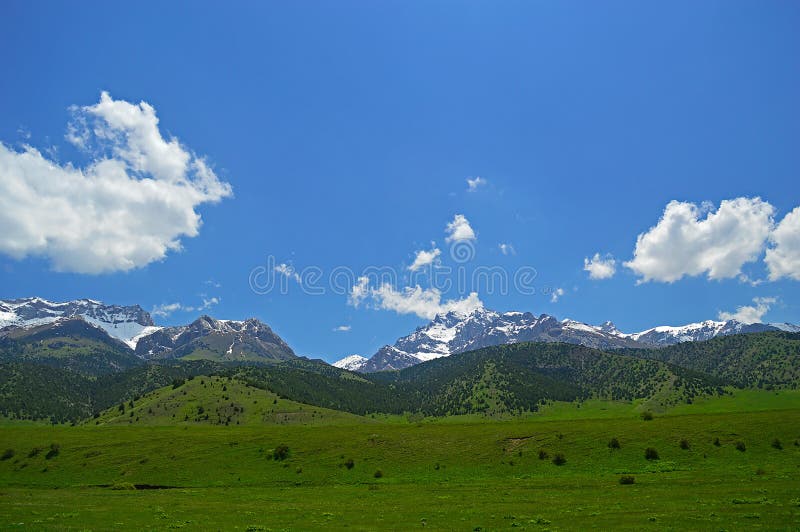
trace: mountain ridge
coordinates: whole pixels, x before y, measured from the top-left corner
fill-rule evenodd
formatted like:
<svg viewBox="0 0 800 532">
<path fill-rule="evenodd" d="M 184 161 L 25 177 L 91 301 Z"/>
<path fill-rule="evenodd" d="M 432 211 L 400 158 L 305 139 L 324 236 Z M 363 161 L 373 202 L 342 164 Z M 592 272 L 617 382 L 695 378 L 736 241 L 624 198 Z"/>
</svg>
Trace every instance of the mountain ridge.
<svg viewBox="0 0 800 532">
<path fill-rule="evenodd" d="M 438 315 L 429 323 L 419 327 L 409 335 L 400 338 L 392 345 L 385 345 L 366 361 L 347 361 L 347 369 L 366 373 L 402 369 L 422 362 L 486 347 L 531 341 L 571 343 L 599 349 L 642 349 L 674 345 L 679 343 L 708 340 L 719 336 L 772 331 L 798 332 L 800 326 L 788 324 L 743 323 L 735 320 L 719 321 L 710 320 L 679 326 L 658 326 L 636 333 L 623 333 L 610 320 L 597 326 L 570 319 L 560 320 L 544 313 L 537 317 L 533 313 L 513 311 L 501 313 L 483 308 L 479 308 L 467 313 L 451 312 Z M 345 364 L 345 358 L 333 364 Z"/>
</svg>

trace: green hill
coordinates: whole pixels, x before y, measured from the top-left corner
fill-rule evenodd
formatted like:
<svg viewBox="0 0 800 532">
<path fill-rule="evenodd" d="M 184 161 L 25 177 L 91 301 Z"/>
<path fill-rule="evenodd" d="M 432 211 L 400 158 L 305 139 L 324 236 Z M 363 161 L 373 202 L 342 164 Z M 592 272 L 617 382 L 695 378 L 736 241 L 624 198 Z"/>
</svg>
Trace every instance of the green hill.
<svg viewBox="0 0 800 532">
<path fill-rule="evenodd" d="M 282 398 L 274 393 L 249 386 L 237 379 L 217 376 L 198 376 L 176 381 L 173 385 L 158 389 L 134 400 L 129 400 L 98 414 L 86 423 L 101 425 L 113 424 L 132 425 L 162 425 L 185 424 L 227 425 L 294 424 L 319 424 L 351 422 L 367 422 L 365 418 L 347 413 L 304 404 Z"/>
<path fill-rule="evenodd" d="M 756 387 L 789 386 L 796 387 L 800 381 L 800 333 L 779 332 L 775 331 L 719 337 L 703 342 L 688 342 L 657 349 L 635 350 L 625 350 L 626 354 L 665 362 L 718 377 L 739 387 Z"/>
<path fill-rule="evenodd" d="M 100 375 L 127 370 L 144 363 L 125 344 L 111 338 L 104 332 L 90 325 L 80 318 L 74 318 L 27 329 L 14 329 L 0 337 L 0 362 L 34 362 L 58 368 L 68 369 L 81 374 Z"/>
<path fill-rule="evenodd" d="M 426 414 L 437 415 L 478 413 L 499 414 L 536 410 L 541 402 L 556 400 L 567 401 L 587 399 L 628 400 L 646 399 L 647 407 L 657 411 L 700 395 L 720 393 L 723 382 L 699 373 L 651 360 L 639 359 L 622 354 L 613 354 L 573 344 L 542 343 L 521 343 L 486 348 L 427 362 L 396 372 L 377 373 L 369 377 L 375 381 L 396 385 L 411 395 L 417 408 Z"/>
</svg>

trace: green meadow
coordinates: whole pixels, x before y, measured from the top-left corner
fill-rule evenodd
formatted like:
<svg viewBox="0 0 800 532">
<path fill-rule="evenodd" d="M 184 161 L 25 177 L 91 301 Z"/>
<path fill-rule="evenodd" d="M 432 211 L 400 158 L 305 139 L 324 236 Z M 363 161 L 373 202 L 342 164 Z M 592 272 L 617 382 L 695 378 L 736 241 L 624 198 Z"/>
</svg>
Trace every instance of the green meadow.
<svg viewBox="0 0 800 532">
<path fill-rule="evenodd" d="M 99 530 L 121 528 L 155 530 L 178 528 L 240 530 L 351 529 L 564 530 L 606 529 L 699 530 L 797 530 L 800 526 L 800 394 L 796 391 L 745 391 L 678 406 L 645 421 L 640 404 L 617 402 L 551 403 L 536 413 L 501 420 L 476 416 L 433 419 L 362 417 L 292 402 L 265 391 L 220 378 L 196 378 L 180 386 L 162 388 L 77 426 L 49 426 L 15 422 L 3 424 L 0 435 L 0 529 Z M 655 451 L 657 459 L 645 458 L 647 448 Z"/>
</svg>

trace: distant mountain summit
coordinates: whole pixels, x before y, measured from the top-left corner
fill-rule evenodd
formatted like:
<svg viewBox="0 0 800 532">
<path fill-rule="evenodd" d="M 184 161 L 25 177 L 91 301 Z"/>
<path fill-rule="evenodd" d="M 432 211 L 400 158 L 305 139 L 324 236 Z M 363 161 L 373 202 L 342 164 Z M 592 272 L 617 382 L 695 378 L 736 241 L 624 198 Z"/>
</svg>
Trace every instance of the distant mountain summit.
<svg viewBox="0 0 800 532">
<path fill-rule="evenodd" d="M 532 341 L 572 343 L 603 350 L 629 348 L 662 347 L 690 341 L 701 341 L 725 335 L 781 330 L 792 332 L 800 331 L 800 327 L 789 324 L 745 324 L 734 320 L 724 321 L 706 321 L 678 327 L 660 326 L 637 333 L 623 333 L 611 321 L 595 326 L 569 319 L 560 320 L 547 314 L 536 316 L 529 312 L 500 312 L 480 308 L 468 313 L 452 312 L 436 316 L 430 323 L 399 339 L 392 345 L 383 346 L 369 359 L 347 357 L 333 364 L 352 371 L 369 372 L 403 369 L 425 361 L 486 347 Z"/>
<path fill-rule="evenodd" d="M 369 359 L 359 355 L 355 354 L 346 357 L 332 364 L 335 367 L 352 371 L 356 371 L 360 369 Z"/>
<path fill-rule="evenodd" d="M 204 315 L 188 325 L 162 328 L 155 325 L 149 313 L 137 305 L 129 306 L 107 305 L 95 300 L 84 299 L 60 303 L 34 297 L 14 300 L 0 300 L 0 337 L 19 343 L 45 334 L 49 337 L 71 336 L 100 341 L 107 337 L 106 345 L 112 346 L 111 341 L 120 342 L 118 346 L 132 357 L 136 355 L 140 361 L 155 359 L 205 359 L 221 361 L 277 361 L 295 358 L 294 352 L 269 326 L 256 319 L 242 321 L 220 320 Z M 52 358 L 58 354 L 48 353 Z"/>
<path fill-rule="evenodd" d="M 218 320 L 208 316 L 202 316 L 187 326 L 166 327 L 140 339 L 136 347 L 136 355 L 144 359 L 183 358 L 187 357 L 227 361 L 274 361 L 291 359 L 296 357 L 292 349 L 267 325 L 256 319 L 249 319 L 245 321 Z"/>
<path fill-rule="evenodd" d="M 91 299 L 82 299 L 61 303 L 53 302 L 36 297 L 11 300 L 0 300 L 0 329 L 11 327 L 28 328 L 52 323 L 61 319 L 79 317 L 88 323 L 103 330 L 111 337 L 121 341 L 133 349 L 141 337 L 159 330 L 148 313 L 138 305 L 129 306 L 107 305 Z"/>
</svg>

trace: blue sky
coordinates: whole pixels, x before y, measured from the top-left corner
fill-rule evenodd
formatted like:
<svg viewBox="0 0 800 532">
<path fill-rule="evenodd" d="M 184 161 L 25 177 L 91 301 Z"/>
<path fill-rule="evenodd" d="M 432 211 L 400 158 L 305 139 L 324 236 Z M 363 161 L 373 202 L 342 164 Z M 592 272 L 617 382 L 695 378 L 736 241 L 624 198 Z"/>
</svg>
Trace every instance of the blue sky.
<svg viewBox="0 0 800 532">
<path fill-rule="evenodd" d="M 408 279 L 417 251 L 439 249 L 438 264 L 470 273 L 480 267 L 498 267 L 509 274 L 533 267 L 535 292 L 442 289 L 440 307 L 475 295 L 487 308 L 548 313 L 596 324 L 611 318 L 624 332 L 714 318 L 741 308 L 765 321 L 800 322 L 800 215 L 787 217 L 800 203 L 800 64 L 800 6 L 794 2 L 725 2 L 436 2 L 238 3 L 226 7 L 198 2 L 125 4 L 6 2 L 0 8 L 0 39 L 7 67 L 0 85 L 0 181 L 6 199 L 0 225 L 0 297 L 90 298 L 163 310 L 159 324 L 186 323 L 204 312 L 229 320 L 255 316 L 267 322 L 300 353 L 332 360 L 351 353 L 367 355 L 421 324 L 435 303 L 428 278 Z M 358 276 L 369 266 L 395 268 L 398 284 L 385 292 L 372 281 L 359 305 L 345 292 L 313 295 L 289 277 L 286 292 L 255 293 L 248 282 L 254 269 L 267 265 L 269 256 L 290 276 L 312 266 L 327 275 L 339 266 Z M 110 158 L 127 177 L 120 189 L 99 184 L 98 162 Z M 593 280 L 584 266 L 597 252 L 599 262 L 614 259 L 614 276 Z M 142 100 L 157 114 L 159 137 L 131 144 L 149 123 Z M 447 236 L 446 226 L 461 214 L 475 235 Z M 450 249 L 458 242 L 469 246 L 471 261 L 455 263 Z M 187 164 L 176 186 L 168 177 L 173 159 Z M 142 201 L 142 179 L 164 186 Z M 176 192 L 177 203 L 156 199 Z"/>
</svg>

